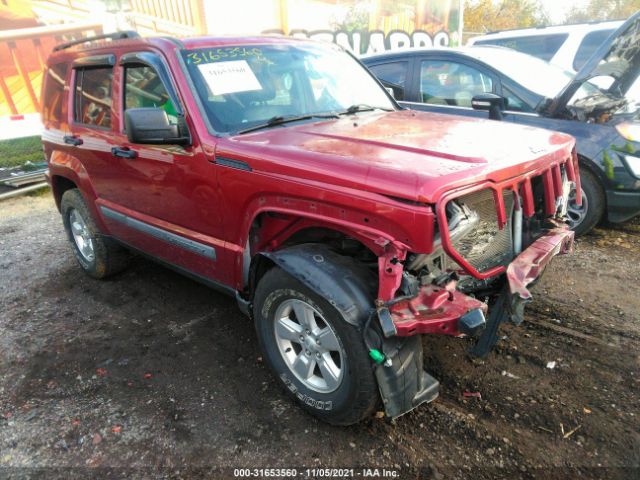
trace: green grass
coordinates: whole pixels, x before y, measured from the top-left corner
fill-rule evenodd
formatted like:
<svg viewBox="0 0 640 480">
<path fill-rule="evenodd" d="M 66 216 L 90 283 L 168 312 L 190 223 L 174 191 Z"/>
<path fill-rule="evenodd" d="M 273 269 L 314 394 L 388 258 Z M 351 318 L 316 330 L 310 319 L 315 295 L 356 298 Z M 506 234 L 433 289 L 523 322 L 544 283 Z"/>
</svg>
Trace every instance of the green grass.
<svg viewBox="0 0 640 480">
<path fill-rule="evenodd" d="M 28 161 L 35 163 L 39 163 L 44 161 L 41 139 L 40 136 L 34 136 L 0 141 L 0 167 L 11 167 L 23 165 Z"/>
</svg>

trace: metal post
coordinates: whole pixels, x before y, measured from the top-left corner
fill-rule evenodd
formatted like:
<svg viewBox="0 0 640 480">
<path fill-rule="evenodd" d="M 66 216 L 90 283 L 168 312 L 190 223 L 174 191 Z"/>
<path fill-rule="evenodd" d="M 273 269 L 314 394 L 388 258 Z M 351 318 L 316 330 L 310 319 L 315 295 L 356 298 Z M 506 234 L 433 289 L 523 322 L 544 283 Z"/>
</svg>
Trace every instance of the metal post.
<svg viewBox="0 0 640 480">
<path fill-rule="evenodd" d="M 464 17 L 464 0 L 459 0 L 459 15 L 458 36 L 459 40 L 458 41 L 458 46 L 462 46 L 463 44 L 463 39 Z"/>
</svg>

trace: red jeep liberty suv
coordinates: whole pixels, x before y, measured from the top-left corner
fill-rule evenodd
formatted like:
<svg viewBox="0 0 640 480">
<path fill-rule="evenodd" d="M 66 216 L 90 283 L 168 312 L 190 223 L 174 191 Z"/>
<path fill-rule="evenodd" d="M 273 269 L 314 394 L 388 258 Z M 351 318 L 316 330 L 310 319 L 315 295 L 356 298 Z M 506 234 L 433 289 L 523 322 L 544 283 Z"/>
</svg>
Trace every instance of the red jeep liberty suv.
<svg viewBox="0 0 640 480">
<path fill-rule="evenodd" d="M 365 418 L 381 405 L 389 417 L 396 417 L 438 396 L 438 382 L 424 371 L 421 334 L 478 336 L 471 353 L 484 356 L 495 342 L 501 321 L 522 322 L 524 304 L 532 298 L 527 289 L 554 255 L 571 251 L 574 234 L 564 225 L 568 193 L 573 184 L 580 189 L 573 137 L 540 129 L 460 117 L 403 110 L 360 62 L 336 45 L 280 37 L 171 39 L 139 37 L 135 32 L 121 32 L 59 45 L 49 58 L 43 90 L 43 140 L 52 190 L 79 265 L 93 278 L 103 278 L 122 270 L 131 251 L 140 252 L 213 287 L 235 296 L 242 311 L 254 320 L 264 358 L 286 390 L 306 409 L 331 424 L 350 424 Z"/>
</svg>

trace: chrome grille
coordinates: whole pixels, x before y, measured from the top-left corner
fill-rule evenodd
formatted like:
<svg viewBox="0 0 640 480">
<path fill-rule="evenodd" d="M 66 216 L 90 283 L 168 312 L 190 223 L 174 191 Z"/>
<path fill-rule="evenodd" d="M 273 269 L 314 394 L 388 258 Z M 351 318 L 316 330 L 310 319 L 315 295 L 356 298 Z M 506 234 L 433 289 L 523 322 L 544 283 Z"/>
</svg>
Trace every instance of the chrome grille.
<svg viewBox="0 0 640 480">
<path fill-rule="evenodd" d="M 505 266 L 514 258 L 512 231 L 512 217 L 514 201 L 512 192 L 508 190 L 503 190 L 503 196 L 507 221 L 503 229 L 499 229 L 494 195 L 492 189 L 486 189 L 466 195 L 455 200 L 458 204 L 463 205 L 478 214 L 479 220 L 475 228 L 461 238 L 455 240 L 453 245 L 457 252 L 471 265 L 477 270 L 481 272 L 489 268 L 500 265 Z"/>
</svg>

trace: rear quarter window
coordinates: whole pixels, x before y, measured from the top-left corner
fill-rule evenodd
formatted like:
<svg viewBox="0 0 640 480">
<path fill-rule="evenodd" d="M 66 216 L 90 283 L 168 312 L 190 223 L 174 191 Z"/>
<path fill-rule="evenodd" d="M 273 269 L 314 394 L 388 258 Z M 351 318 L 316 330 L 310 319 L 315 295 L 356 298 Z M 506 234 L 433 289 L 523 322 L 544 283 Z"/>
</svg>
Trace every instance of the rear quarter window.
<svg viewBox="0 0 640 480">
<path fill-rule="evenodd" d="M 536 35 L 532 36 L 481 40 L 475 42 L 475 45 L 495 45 L 510 48 L 536 57 L 549 62 L 568 38 L 568 34 L 563 33 L 561 34 Z"/>
<path fill-rule="evenodd" d="M 585 35 L 576 52 L 573 63 L 573 69 L 577 71 L 581 69 L 587 61 L 612 33 L 613 29 L 609 30 L 602 30 L 591 32 Z"/>
<path fill-rule="evenodd" d="M 397 61 L 373 65 L 369 66 L 370 71 L 387 86 L 390 86 L 394 91 L 394 95 L 397 100 L 403 100 L 406 83 L 408 68 L 408 61 Z"/>
<path fill-rule="evenodd" d="M 44 124 L 58 127 L 65 122 L 63 104 L 64 100 L 65 84 L 68 68 L 67 62 L 50 66 L 47 70 L 42 105 L 42 117 Z"/>
</svg>

